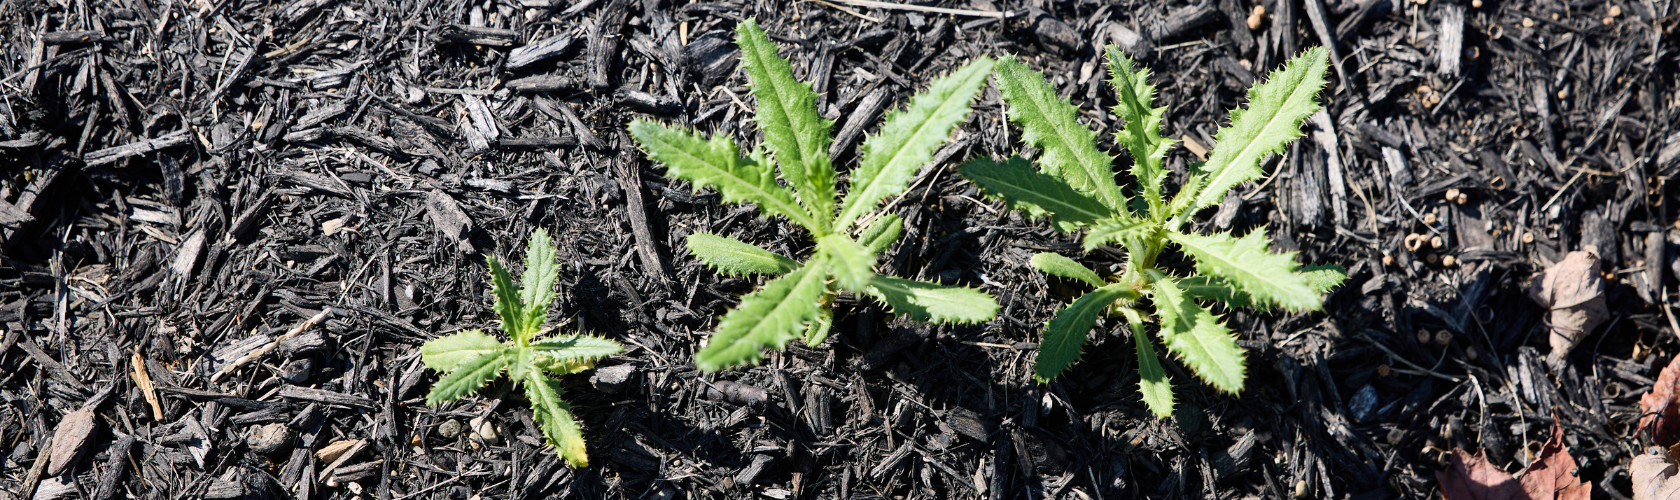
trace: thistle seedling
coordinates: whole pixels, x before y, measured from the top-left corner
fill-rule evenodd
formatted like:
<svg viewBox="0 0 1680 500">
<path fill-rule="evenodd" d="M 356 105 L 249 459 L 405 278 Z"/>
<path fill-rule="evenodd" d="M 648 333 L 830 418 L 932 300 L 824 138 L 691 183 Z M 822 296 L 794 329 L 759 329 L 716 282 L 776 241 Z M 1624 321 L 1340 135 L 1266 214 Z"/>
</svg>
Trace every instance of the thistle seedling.
<svg viewBox="0 0 1680 500">
<path fill-rule="evenodd" d="M 1035 163 L 1016 156 L 1002 162 L 979 158 L 963 165 L 960 173 L 1009 206 L 1034 217 L 1047 217 L 1061 231 L 1089 230 L 1082 239 L 1085 251 L 1116 242 L 1128 252 L 1123 274 L 1106 280 L 1090 268 L 1056 253 L 1039 253 L 1030 260 L 1035 267 L 1048 274 L 1086 283 L 1096 289 L 1076 299 L 1047 322 L 1036 359 L 1035 379 L 1047 383 L 1075 362 L 1097 318 L 1105 310 L 1128 321 L 1136 346 L 1144 402 L 1157 416 L 1170 416 L 1174 396 L 1145 325 L 1154 319 L 1156 338 L 1204 381 L 1228 394 L 1241 391 L 1245 378 L 1244 352 L 1218 316 L 1198 301 L 1219 302 L 1231 307 L 1282 308 L 1293 311 L 1321 309 L 1321 295 L 1346 278 L 1340 267 L 1297 268 L 1293 252 L 1270 253 L 1264 227 L 1238 237 L 1228 233 L 1204 235 L 1184 230 L 1187 219 L 1203 208 L 1219 204 L 1232 186 L 1261 177 L 1260 160 L 1300 136 L 1300 121 L 1320 109 L 1314 98 L 1323 86 L 1328 57 L 1321 47 L 1306 51 L 1248 92 L 1250 108 L 1231 110 L 1231 124 L 1219 131 L 1217 144 L 1207 162 L 1192 164 L 1189 176 L 1170 201 L 1163 194 L 1163 160 L 1173 141 L 1159 135 L 1163 109 L 1152 107 L 1154 87 L 1147 83 L 1149 75 L 1113 45 L 1106 52 L 1119 104 L 1112 110 L 1125 121 L 1117 138 L 1134 159 L 1131 173 L 1141 185 L 1135 197 L 1127 197 L 1115 181 L 1111 156 L 1096 149 L 1094 132 L 1076 121 L 1079 109 L 1058 97 L 1043 76 L 1011 58 L 997 64 L 998 83 L 1011 120 L 1022 128 L 1022 142 L 1042 150 Z M 1157 267 L 1157 258 L 1170 244 L 1196 260 L 1196 273 L 1182 278 Z M 1153 316 L 1138 308 L 1146 298 L 1155 307 Z"/>
<path fill-rule="evenodd" d="M 560 335 L 539 339 L 549 306 L 556 296 L 554 289 L 559 267 L 555 260 L 555 249 L 546 231 L 538 228 L 529 239 L 522 284 L 518 285 L 496 258 L 486 257 L 491 276 L 495 310 L 511 340 L 505 343 L 481 330 L 468 330 L 426 342 L 421 349 L 423 363 L 428 367 L 446 374 L 433 385 L 426 402 L 431 405 L 454 400 L 476 391 L 506 371 L 510 380 L 523 389 L 532 406 L 533 414 L 549 443 L 555 446 L 557 453 L 575 467 L 588 466 L 584 439 L 567 403 L 561 399 L 562 388 L 555 376 L 580 372 L 593 366 L 595 360 L 621 352 L 621 345 L 611 340 L 582 334 Z"/>
<path fill-rule="evenodd" d="M 720 135 L 705 139 L 693 131 L 676 129 L 646 120 L 633 121 L 628 130 L 653 159 L 665 165 L 672 177 L 717 190 L 725 201 L 754 203 L 767 215 L 782 216 L 808 231 L 816 243 L 814 254 L 804 263 L 726 236 L 697 232 L 686 238 L 690 252 L 709 266 L 728 275 L 781 275 L 741 299 L 740 305 L 722 317 L 707 346 L 695 355 L 696 366 L 707 371 L 757 361 L 766 347 L 780 349 L 796 337 L 813 346 L 825 340 L 832 321 L 831 301 L 837 291 L 861 292 L 889 304 L 893 311 L 924 322 L 973 322 L 991 319 L 998 308 L 991 296 L 967 287 L 951 287 L 875 274 L 875 257 L 898 239 L 903 224 L 895 214 L 866 218 L 884 198 L 902 193 L 913 175 L 969 114 L 969 103 L 986 81 L 995 61 L 983 57 L 933 82 L 928 90 L 913 97 L 905 110 L 889 113 L 879 134 L 864 140 L 858 168 L 852 172 L 849 189 L 836 211 L 836 177 L 829 156 L 831 122 L 818 115 L 811 86 L 794 79 L 789 65 L 759 26 L 751 19 L 739 24 L 737 41 L 758 107 L 754 117 L 764 142 L 745 157 L 736 142 Z M 773 157 L 786 184 L 778 183 Z M 854 224 L 863 226 L 854 238 Z"/>
</svg>

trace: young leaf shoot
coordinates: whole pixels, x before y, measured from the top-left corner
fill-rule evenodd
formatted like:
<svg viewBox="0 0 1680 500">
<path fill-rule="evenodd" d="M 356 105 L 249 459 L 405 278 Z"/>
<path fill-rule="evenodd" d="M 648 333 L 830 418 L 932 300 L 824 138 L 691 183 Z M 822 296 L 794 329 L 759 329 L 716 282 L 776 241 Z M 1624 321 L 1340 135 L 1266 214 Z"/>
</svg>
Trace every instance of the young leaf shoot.
<svg viewBox="0 0 1680 500">
<path fill-rule="evenodd" d="M 522 387 L 532 406 L 533 416 L 559 455 L 576 468 L 589 465 L 584 439 L 567 403 L 561 399 L 561 386 L 555 376 L 574 373 L 590 368 L 596 360 L 621 352 L 621 346 L 612 340 L 580 334 L 536 338 L 547 319 L 548 306 L 556 296 L 554 288 L 559 268 L 553 243 L 545 230 L 537 229 L 529 239 L 522 284 L 516 288 L 514 279 L 496 258 L 487 256 L 495 299 L 494 309 L 511 341 L 503 342 L 479 329 L 467 330 L 426 342 L 421 348 L 422 360 L 427 367 L 445 373 L 427 395 L 427 404 L 434 405 L 463 397 L 476 391 L 505 372 L 516 385 Z"/>
<path fill-rule="evenodd" d="M 836 206 L 837 176 L 828 156 L 831 123 L 816 112 L 816 95 L 808 84 L 795 80 L 788 63 L 756 22 L 750 19 L 737 26 L 737 41 L 758 108 L 754 117 L 769 154 L 740 155 L 744 148 L 725 136 L 701 137 L 698 133 L 645 120 L 631 122 L 629 132 L 652 159 L 666 166 L 670 176 L 719 191 L 725 202 L 752 202 L 767 215 L 781 216 L 809 232 L 816 244 L 814 254 L 802 262 L 727 236 L 696 231 L 686 239 L 691 254 L 723 274 L 778 276 L 742 298 L 739 306 L 721 318 L 707 346 L 695 355 L 696 366 L 709 371 L 757 361 L 766 347 L 780 349 L 796 337 L 814 345 L 825 339 L 833 317 L 829 305 L 837 292 L 847 291 L 876 297 L 897 313 L 923 321 L 967 323 L 992 319 L 999 307 L 989 295 L 968 287 L 949 287 L 880 275 L 873 271 L 877 256 L 897 240 L 903 226 L 893 213 L 870 217 L 884 199 L 903 193 L 917 171 L 968 117 L 971 102 L 995 66 L 994 59 L 982 57 L 933 82 L 928 89 L 912 97 L 905 109 L 889 112 L 879 132 L 865 140 L 845 196 Z"/>
<path fill-rule="evenodd" d="M 1087 334 L 1103 311 L 1125 318 L 1133 334 L 1139 363 L 1143 401 L 1157 416 L 1170 416 L 1174 402 L 1169 383 L 1155 351 L 1157 341 L 1207 384 L 1229 393 L 1241 392 L 1246 374 L 1243 351 L 1218 315 L 1197 301 L 1221 302 L 1228 307 L 1283 308 L 1292 311 L 1321 309 L 1322 295 L 1345 280 L 1345 272 L 1338 266 L 1299 268 L 1293 252 L 1271 253 L 1263 227 L 1240 237 L 1225 232 L 1207 235 L 1184 231 L 1185 222 L 1200 209 L 1220 203 L 1226 191 L 1242 182 L 1261 178 L 1260 162 L 1268 153 L 1282 153 L 1286 144 L 1300 136 L 1300 122 L 1320 108 L 1315 99 L 1325 82 L 1328 59 L 1324 48 L 1308 49 L 1249 91 L 1249 108 L 1231 111 L 1231 124 L 1221 129 L 1208 162 L 1193 170 L 1170 202 L 1162 191 L 1167 174 L 1161 163 L 1174 142 L 1159 134 L 1165 108 L 1153 108 L 1154 87 L 1148 83 L 1149 74 L 1113 45 L 1106 50 L 1118 103 L 1112 110 L 1125 121 L 1116 141 L 1132 156 L 1131 176 L 1138 180 L 1140 200 L 1128 199 L 1114 179 L 1112 157 L 1096 148 L 1094 131 L 1076 121 L 1079 109 L 1057 95 L 1044 76 L 1009 57 L 997 63 L 997 79 L 1012 122 L 1021 127 L 1023 143 L 1041 151 L 1035 163 L 1016 156 L 1000 162 L 987 158 L 972 159 L 960 172 L 988 193 L 1032 217 L 1047 217 L 1059 231 L 1087 230 L 1083 240 L 1086 252 L 1106 244 L 1119 244 L 1129 253 L 1123 273 L 1106 281 L 1095 271 L 1057 253 L 1039 253 L 1030 262 L 1044 273 L 1091 285 L 1095 289 L 1078 298 L 1047 322 L 1038 351 L 1034 377 L 1044 383 L 1060 375 L 1079 358 Z M 1195 274 L 1180 278 L 1156 267 L 1156 259 L 1170 244 L 1196 261 Z M 1146 297 L 1153 306 L 1153 317 L 1139 308 Z M 1152 340 L 1145 326 L 1156 322 Z"/>
</svg>

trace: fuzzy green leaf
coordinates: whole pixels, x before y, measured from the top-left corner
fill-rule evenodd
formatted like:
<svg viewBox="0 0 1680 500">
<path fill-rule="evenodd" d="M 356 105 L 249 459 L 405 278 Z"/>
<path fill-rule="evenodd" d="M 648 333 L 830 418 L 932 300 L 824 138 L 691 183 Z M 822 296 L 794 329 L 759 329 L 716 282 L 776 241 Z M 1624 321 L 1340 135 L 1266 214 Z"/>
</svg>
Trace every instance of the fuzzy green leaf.
<svg viewBox="0 0 1680 500">
<path fill-rule="evenodd" d="M 1110 83 L 1115 87 L 1118 104 L 1111 109 L 1125 121 L 1122 130 L 1116 134 L 1117 141 L 1127 149 L 1133 158 L 1132 174 L 1142 183 L 1144 197 L 1153 211 L 1159 211 L 1162 198 L 1161 185 L 1167 172 L 1161 167 L 1165 154 L 1175 142 L 1160 135 L 1164 107 L 1152 107 L 1155 87 L 1148 83 L 1150 73 L 1147 68 L 1137 68 L 1134 72 L 1134 62 L 1117 46 L 1109 45 L 1106 49 L 1111 75 Z"/>
<path fill-rule="evenodd" d="M 1249 308 L 1254 307 L 1253 299 L 1245 293 L 1237 290 L 1225 278 L 1202 276 L 1194 276 L 1182 279 L 1179 283 L 1182 290 L 1194 300 L 1209 300 L 1221 303 L 1232 308 Z"/>
<path fill-rule="evenodd" d="M 1143 400 L 1154 415 L 1161 419 L 1171 415 L 1175 404 L 1170 382 L 1145 328 L 1145 322 L 1139 313 L 1129 308 L 1124 308 L 1120 311 L 1127 317 L 1133 336 L 1139 366 L 1140 384 L 1139 388 Z"/>
<path fill-rule="evenodd" d="M 1036 254 L 1031 259 L 1031 264 L 1039 270 L 1048 274 L 1064 278 L 1078 280 L 1099 288 L 1104 286 L 1102 279 L 1095 271 L 1069 258 L 1056 253 L 1045 252 Z"/>
<path fill-rule="evenodd" d="M 538 362 L 547 370 L 568 373 L 573 370 L 557 369 L 561 367 L 577 366 L 581 364 L 591 363 L 596 360 L 622 352 L 623 348 L 618 342 L 590 335 L 574 334 L 551 337 L 529 344 L 529 349 Z"/>
<path fill-rule="evenodd" d="M 1001 163 L 982 157 L 966 162 L 959 170 L 962 175 L 994 197 L 1001 197 L 1010 209 L 1020 209 L 1032 218 L 1050 216 L 1060 231 L 1071 232 L 1078 228 L 1115 215 L 1114 211 L 1095 199 L 1074 189 L 1061 179 L 1034 170 L 1029 162 L 1016 155 Z"/>
<path fill-rule="evenodd" d="M 556 257 L 556 249 L 546 229 L 538 228 L 531 235 L 528 241 L 525 266 L 520 294 L 521 302 L 524 306 L 525 318 L 522 328 L 526 335 L 533 335 L 541 329 L 548 316 L 548 308 L 557 296 L 554 286 L 558 275 L 559 267 Z"/>
<path fill-rule="evenodd" d="M 495 298 L 493 309 L 502 321 L 502 329 L 514 338 L 514 343 L 520 343 L 529 339 L 533 331 L 526 330 L 525 326 L 527 318 L 526 309 L 520 297 L 520 292 L 513 279 L 503 265 L 495 257 L 485 256 L 491 274 L 493 294 Z"/>
<path fill-rule="evenodd" d="M 891 306 L 894 313 L 907 315 L 916 320 L 945 323 L 971 323 L 989 320 L 995 317 L 998 307 L 993 297 L 978 290 L 966 287 L 946 287 L 930 283 L 879 275 L 874 275 L 865 292 Z"/>
<path fill-rule="evenodd" d="M 826 264 L 838 287 L 844 290 L 859 291 L 867 286 L 873 274 L 874 256 L 864 247 L 843 234 L 829 234 L 819 238 L 817 243 L 818 253 Z"/>
<path fill-rule="evenodd" d="M 799 337 L 804 332 L 805 324 L 814 318 L 819 308 L 818 302 L 826 290 L 827 271 L 819 260 L 814 260 L 803 267 L 769 282 L 762 289 L 742 297 L 740 306 L 726 314 L 721 320 L 708 345 L 695 355 L 696 366 L 705 371 L 714 371 L 729 366 L 758 361 L 764 347 L 782 348 L 788 340 Z"/>
<path fill-rule="evenodd" d="M 1293 272 L 1296 267 L 1293 251 L 1275 255 L 1267 250 L 1269 240 L 1263 228 L 1259 228 L 1239 239 L 1227 233 L 1218 233 L 1210 236 L 1190 235 L 1168 230 L 1167 237 L 1196 258 L 1198 270 L 1201 274 L 1226 278 L 1236 289 L 1253 297 L 1258 304 L 1280 306 L 1292 311 L 1322 309 L 1320 293 L 1311 286 L 1303 276 Z"/>
<path fill-rule="evenodd" d="M 1242 349 L 1236 344 L 1236 339 L 1228 328 L 1206 308 L 1198 304 L 1180 289 L 1179 284 L 1164 276 L 1159 276 L 1153 286 L 1155 306 L 1161 321 L 1160 335 L 1167 349 L 1174 353 L 1202 379 L 1216 388 L 1231 393 L 1241 392 L 1245 378 L 1245 366 Z"/>
<path fill-rule="evenodd" d="M 1342 284 L 1347 277 L 1345 268 L 1339 265 L 1331 264 L 1302 265 L 1297 272 L 1307 282 L 1308 286 L 1321 295 L 1327 293 Z"/>
<path fill-rule="evenodd" d="M 462 363 L 436 382 L 427 396 L 427 404 L 432 405 L 460 398 L 477 390 L 495 378 L 514 360 L 516 352 L 515 348 L 506 348 L 502 350 L 485 354 Z"/>
<path fill-rule="evenodd" d="M 797 203 L 793 192 L 777 183 L 774 171 L 770 165 L 742 157 L 735 142 L 731 138 L 719 136 L 704 140 L 692 131 L 673 129 L 652 121 L 636 120 L 629 125 L 630 133 L 651 158 L 667 166 L 669 175 L 692 183 L 697 187 L 712 187 L 718 190 L 725 202 L 755 202 L 764 213 L 784 216 L 799 225 L 816 233 L 822 226 Z"/>
<path fill-rule="evenodd" d="M 692 233 L 686 238 L 687 246 L 692 254 L 710 267 L 727 275 L 740 276 L 755 274 L 779 275 L 798 268 L 801 264 L 789 258 L 730 237 L 700 232 Z"/>
<path fill-rule="evenodd" d="M 585 442 L 580 428 L 574 418 L 568 403 L 561 398 L 563 390 L 558 380 L 539 371 L 530 371 L 524 380 L 525 394 L 531 402 L 533 417 L 541 429 L 549 444 L 554 445 L 560 456 L 574 467 L 585 467 L 589 464 Z"/>
<path fill-rule="evenodd" d="M 1034 378 L 1040 383 L 1047 383 L 1061 374 L 1080 357 L 1082 348 L 1099 314 L 1129 291 L 1124 283 L 1116 283 L 1100 287 L 1082 296 L 1057 313 L 1047 322 L 1035 361 Z"/>
<path fill-rule="evenodd" d="M 1272 72 L 1266 81 L 1251 88 L 1248 94 L 1249 108 L 1231 110 L 1231 125 L 1221 129 L 1216 137 L 1217 143 L 1210 155 L 1205 170 L 1209 173 L 1206 184 L 1197 195 L 1192 210 L 1220 203 L 1228 190 L 1239 183 L 1260 178 L 1263 174 L 1258 164 L 1266 153 L 1282 153 L 1285 145 L 1301 135 L 1300 126 L 1302 121 L 1320 108 L 1315 99 L 1318 93 L 1325 85 L 1325 76 L 1328 65 L 1327 51 L 1321 47 L 1314 47 L 1291 59 L 1283 69 Z"/>
<path fill-rule="evenodd" d="M 1055 90 L 1042 75 L 1009 56 L 997 64 L 998 84 L 1004 100 L 1008 105 L 1008 117 L 1022 128 L 1022 142 L 1040 148 L 1042 152 L 1037 163 L 1044 172 L 1065 181 L 1070 187 L 1095 199 L 1115 212 L 1126 211 L 1126 202 L 1114 180 L 1111 156 L 1096 149 L 1095 133 L 1091 128 L 1078 122 L 1079 108 L 1057 97 Z"/>
<path fill-rule="evenodd" d="M 757 100 L 756 122 L 764 135 L 764 142 L 781 165 L 782 174 L 794 188 L 800 201 L 817 225 L 812 231 L 820 235 L 830 231 L 834 206 L 836 173 L 830 163 L 828 153 L 832 123 L 818 114 L 815 103 L 816 97 L 809 84 L 796 80 L 787 61 L 778 55 L 776 46 L 752 18 L 737 26 L 737 39 L 742 61 L 750 77 L 749 88 Z"/>
<path fill-rule="evenodd" d="M 1088 252 L 1093 250 L 1102 245 L 1117 242 L 1121 242 L 1133 255 L 1141 255 L 1144 238 L 1149 235 L 1155 226 L 1146 220 L 1132 218 L 1124 216 L 1119 216 L 1103 220 L 1093 225 L 1083 240 L 1082 246 Z"/>
<path fill-rule="evenodd" d="M 823 307 L 818 310 L 817 314 L 810 323 L 807 328 L 804 339 L 806 345 L 814 347 L 823 343 L 829 335 L 833 322 L 833 313 L 831 308 L 827 307 Z"/>
<path fill-rule="evenodd" d="M 507 348 L 506 344 L 480 330 L 475 329 L 461 331 L 454 334 L 425 342 L 421 347 L 422 361 L 429 368 L 442 372 L 450 372 L 469 362 L 485 355 L 498 353 Z"/>
<path fill-rule="evenodd" d="M 858 241 L 866 247 L 871 255 L 879 255 L 891 247 L 899 238 L 902 230 L 902 219 L 896 214 L 887 214 L 876 219 L 860 233 Z"/>
<path fill-rule="evenodd" d="M 874 209 L 880 200 L 903 192 L 917 169 L 931 159 L 936 149 L 950 138 L 952 130 L 967 118 L 973 97 L 984 84 L 994 65 L 994 59 L 982 56 L 946 76 L 936 79 L 925 92 L 917 93 L 904 111 L 889 111 L 878 134 L 863 141 L 861 158 L 835 227 L 844 230 L 861 215 Z"/>
</svg>

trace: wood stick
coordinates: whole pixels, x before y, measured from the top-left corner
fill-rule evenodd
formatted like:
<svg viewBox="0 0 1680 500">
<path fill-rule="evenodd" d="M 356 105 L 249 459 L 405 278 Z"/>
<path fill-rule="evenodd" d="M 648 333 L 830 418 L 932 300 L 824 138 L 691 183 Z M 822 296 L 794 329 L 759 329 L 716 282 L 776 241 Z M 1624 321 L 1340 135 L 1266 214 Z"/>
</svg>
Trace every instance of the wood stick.
<svg viewBox="0 0 1680 500">
<path fill-rule="evenodd" d="M 218 383 L 234 370 L 255 361 L 274 349 L 282 342 L 297 335 L 323 321 L 333 311 L 332 307 L 327 307 L 313 317 L 272 341 L 268 344 L 251 352 L 232 362 L 216 373 L 211 378 L 211 382 Z"/>
</svg>

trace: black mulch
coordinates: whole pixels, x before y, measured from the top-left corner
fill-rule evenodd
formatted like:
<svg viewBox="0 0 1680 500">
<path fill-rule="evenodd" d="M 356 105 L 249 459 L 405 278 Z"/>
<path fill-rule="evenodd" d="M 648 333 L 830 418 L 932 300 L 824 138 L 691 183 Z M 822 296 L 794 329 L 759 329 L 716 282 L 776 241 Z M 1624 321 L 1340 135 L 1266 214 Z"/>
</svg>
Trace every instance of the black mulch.
<svg viewBox="0 0 1680 500">
<path fill-rule="evenodd" d="M 798 2 L 310 0 L 289 1 L 10 0 L 0 6 L 0 368 L 0 498 L 1042 498 L 1431 498 L 1443 450 L 1482 449 L 1510 471 L 1530 461 L 1555 421 L 1601 499 L 1629 495 L 1628 460 L 1646 444 L 1633 430 L 1640 396 L 1679 348 L 1670 292 L 1680 240 L 1666 183 L 1680 170 L 1673 1 L 1266 0 L 1261 18 L 1251 0 L 939 1 L 960 14 L 889 10 L 844 0 Z M 734 26 L 757 16 L 836 121 L 838 166 L 856 165 L 850 147 L 928 79 L 981 54 L 1016 54 L 1050 76 L 1106 139 L 1118 129 L 1099 45 L 1118 42 L 1155 72 L 1178 177 L 1253 81 L 1304 47 L 1329 43 L 1336 62 L 1323 114 L 1285 156 L 1266 162 L 1273 179 L 1243 186 L 1198 224 L 1213 230 L 1270 228 L 1277 248 L 1301 251 L 1301 261 L 1346 264 L 1351 277 L 1318 314 L 1232 312 L 1228 319 L 1249 351 L 1250 381 L 1240 397 L 1215 393 L 1169 362 L 1181 405 L 1173 419 L 1152 419 L 1138 398 L 1132 345 L 1123 327 L 1103 323 L 1078 366 L 1053 384 L 1035 385 L 1029 375 L 1039 327 L 1080 289 L 1030 270 L 1032 252 L 1078 254 L 1076 238 L 1002 210 L 953 173 L 960 160 L 1018 149 L 995 90 L 984 91 L 969 122 L 890 209 L 906 219 L 905 239 L 881 260 L 886 273 L 983 287 L 1004 305 L 997 321 L 960 327 L 900 323 L 870 301 L 841 296 L 832 340 L 771 355 L 758 367 L 705 374 L 690 359 L 719 316 L 755 283 L 710 273 L 685 252 L 684 236 L 705 229 L 799 254 L 811 246 L 801 231 L 662 176 L 626 136 L 625 123 L 642 116 L 754 141 L 750 102 L 732 43 Z M 540 226 L 555 233 L 563 266 L 556 326 L 619 339 L 628 350 L 565 382 L 588 436 L 593 465 L 572 470 L 546 448 L 525 404 L 503 381 L 461 401 L 428 408 L 419 344 L 455 330 L 493 326 L 483 254 L 519 259 L 526 234 Z M 1603 255 L 1612 317 L 1557 367 L 1549 366 L 1543 311 L 1524 296 L 1526 279 L 1567 252 L 1591 245 Z M 212 375 L 327 309 L 322 327 L 307 329 L 218 382 Z M 1113 266 L 1122 256 L 1099 250 L 1085 262 Z"/>
</svg>

